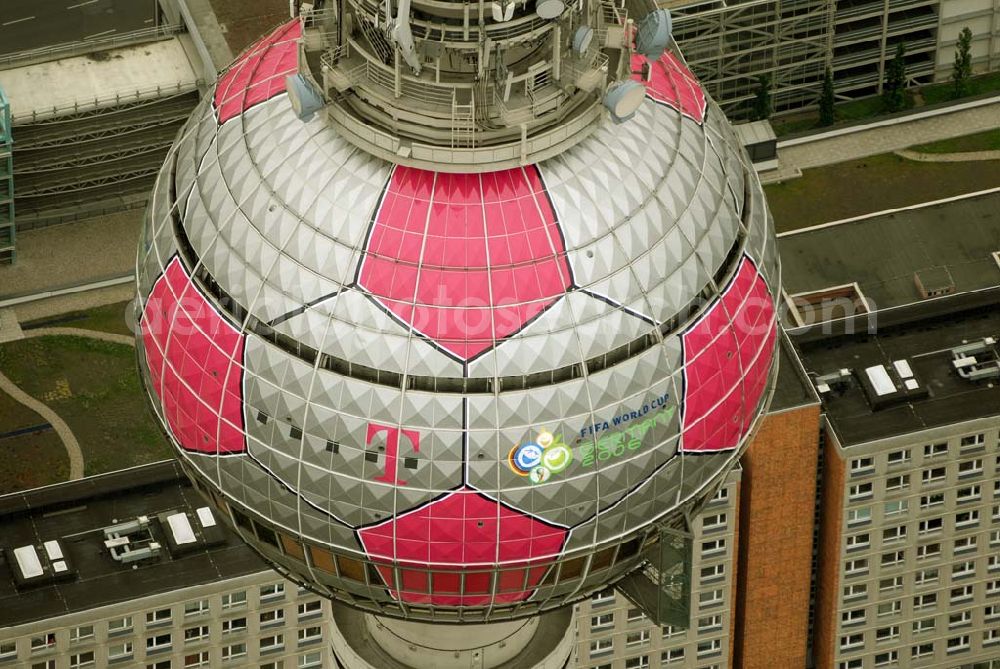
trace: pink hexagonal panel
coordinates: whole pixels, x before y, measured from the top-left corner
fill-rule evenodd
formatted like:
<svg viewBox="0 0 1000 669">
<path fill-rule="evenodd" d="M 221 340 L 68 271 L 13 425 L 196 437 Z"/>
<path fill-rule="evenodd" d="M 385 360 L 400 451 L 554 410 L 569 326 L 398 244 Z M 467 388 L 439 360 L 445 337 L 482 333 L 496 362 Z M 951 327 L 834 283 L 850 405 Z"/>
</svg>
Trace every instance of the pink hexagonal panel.
<svg viewBox="0 0 1000 669">
<path fill-rule="evenodd" d="M 697 323 L 682 335 L 685 370 L 684 386 L 682 451 L 717 451 L 735 448 L 750 429 L 761 397 L 765 388 L 774 353 L 776 326 L 774 303 L 764 280 L 751 259 L 744 257 L 733 280 L 720 298 Z"/>
<path fill-rule="evenodd" d="M 377 211 L 358 276 L 358 284 L 373 295 L 390 312 L 457 359 L 468 360 L 493 347 L 497 341 L 514 334 L 564 294 L 572 283 L 563 237 L 536 166 L 478 174 L 446 174 L 405 167 L 395 167 Z"/>
<path fill-rule="evenodd" d="M 399 563 L 400 584 L 395 583 L 392 566 L 382 564 L 377 567 L 392 595 L 405 602 L 450 606 L 480 606 L 521 601 L 530 596 L 543 577 L 547 567 L 561 551 L 568 531 L 504 506 L 469 488 L 463 488 L 416 510 L 358 531 L 364 549 L 373 560 L 393 560 Z M 506 569 L 499 575 L 495 594 L 490 570 L 498 563 Z"/>
<path fill-rule="evenodd" d="M 214 309 L 194 285 L 178 259 L 174 257 L 154 285 L 143 311 L 140 324 L 152 387 L 160 401 L 169 429 L 180 446 L 186 450 L 209 454 L 232 454 L 246 451 L 242 425 L 242 371 L 245 338 Z"/>
<path fill-rule="evenodd" d="M 297 41 L 302 35 L 301 20 L 295 19 L 279 27 L 266 37 L 257 42 L 235 62 L 219 79 L 213 99 L 220 124 L 234 118 L 253 106 L 286 90 L 285 77 L 298 71 L 298 48 Z"/>
<path fill-rule="evenodd" d="M 642 73 L 646 59 L 642 55 L 633 54 L 631 62 L 632 78 L 645 83 L 648 95 L 651 99 L 674 108 L 700 124 L 704 118 L 707 106 L 706 96 L 697 79 L 675 54 L 667 49 L 657 62 L 651 64 L 649 81 L 644 81 Z"/>
</svg>

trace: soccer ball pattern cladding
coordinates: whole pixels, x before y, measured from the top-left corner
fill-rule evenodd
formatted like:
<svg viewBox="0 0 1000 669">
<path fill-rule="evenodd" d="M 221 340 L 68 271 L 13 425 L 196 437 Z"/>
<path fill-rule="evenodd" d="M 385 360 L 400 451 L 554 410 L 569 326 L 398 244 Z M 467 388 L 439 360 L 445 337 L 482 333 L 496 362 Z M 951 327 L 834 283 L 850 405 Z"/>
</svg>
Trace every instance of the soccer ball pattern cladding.
<svg viewBox="0 0 1000 669">
<path fill-rule="evenodd" d="M 624 125 L 605 124 L 577 146 L 540 164 L 482 174 L 437 173 L 385 163 L 342 139 L 320 116 L 304 123 L 294 116 L 283 81 L 295 68 L 299 22 L 292 21 L 261 41 L 228 70 L 193 115 L 162 169 L 148 210 L 139 258 L 140 362 L 153 406 L 187 470 L 254 547 L 281 569 L 327 594 L 375 612 L 430 619 L 461 606 L 463 618 L 487 620 L 526 615 L 579 599 L 633 568 L 654 524 L 707 497 L 734 463 L 769 399 L 775 364 L 778 270 L 772 226 L 758 182 L 730 127 L 677 55 L 668 52 L 653 66 L 643 107 Z"/>
</svg>

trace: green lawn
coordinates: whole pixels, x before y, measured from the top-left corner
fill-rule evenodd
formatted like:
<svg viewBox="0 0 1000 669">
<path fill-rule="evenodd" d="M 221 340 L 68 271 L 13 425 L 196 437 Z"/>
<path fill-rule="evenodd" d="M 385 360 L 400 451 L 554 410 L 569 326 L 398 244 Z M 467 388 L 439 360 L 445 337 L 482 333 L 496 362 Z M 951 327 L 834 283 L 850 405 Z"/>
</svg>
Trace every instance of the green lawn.
<svg viewBox="0 0 1000 669">
<path fill-rule="evenodd" d="M 966 97 L 981 95 L 1000 90 L 1000 72 L 994 72 L 970 78 Z M 934 104 L 953 100 L 953 85 L 950 81 L 925 86 L 920 89 L 926 104 Z"/>
<path fill-rule="evenodd" d="M 117 334 L 130 335 L 134 334 L 130 328 L 132 302 L 120 302 L 109 305 L 98 307 L 84 311 L 73 312 L 53 317 L 27 322 L 21 324 L 22 329 L 30 329 L 44 327 L 69 327 L 100 331 Z"/>
<path fill-rule="evenodd" d="M 0 495 L 57 482 L 66 479 L 69 474 L 69 460 L 61 441 L 53 430 L 48 429 L 22 435 L 0 437 Z M 46 424 L 43 418 L 14 400 L 4 392 L 0 391 L 0 434 Z"/>
<path fill-rule="evenodd" d="M 906 206 L 974 191 L 1000 186 L 1000 161 L 944 163 L 928 163 L 905 160 L 892 153 L 803 171 L 802 177 L 784 183 L 765 186 L 765 192 L 779 232 L 786 231 L 888 209 Z"/>
<path fill-rule="evenodd" d="M 1000 150 L 1000 127 L 992 130 L 911 147 L 915 151 L 926 153 L 955 153 Z"/>
<path fill-rule="evenodd" d="M 0 369 L 24 391 L 45 403 L 66 421 L 78 439 L 85 459 L 85 474 L 90 475 L 125 468 L 171 457 L 171 450 L 149 413 L 137 373 L 134 350 L 129 346 L 96 341 L 80 337 L 49 336 L 22 340 L 0 345 Z M 28 445 L 18 445 L 21 465 L 5 462 L 0 469 L 0 485 L 7 486 L 17 479 L 19 469 L 30 467 L 40 477 L 44 474 L 53 482 L 66 479 L 67 462 L 59 469 L 51 466 L 50 457 L 35 457 Z M 30 418 L 4 411 L 0 416 L 0 433 L 13 429 Z"/>
</svg>

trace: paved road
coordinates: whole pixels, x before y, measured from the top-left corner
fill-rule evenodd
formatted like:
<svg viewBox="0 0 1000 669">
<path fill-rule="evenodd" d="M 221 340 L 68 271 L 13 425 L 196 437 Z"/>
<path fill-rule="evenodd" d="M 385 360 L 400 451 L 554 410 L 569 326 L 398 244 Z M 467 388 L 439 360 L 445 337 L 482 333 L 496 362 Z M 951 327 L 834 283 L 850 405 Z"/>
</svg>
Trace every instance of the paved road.
<svg viewBox="0 0 1000 669">
<path fill-rule="evenodd" d="M 29 50 L 56 44 L 86 40 L 152 27 L 157 0 L 0 0 L 0 54 Z"/>
</svg>

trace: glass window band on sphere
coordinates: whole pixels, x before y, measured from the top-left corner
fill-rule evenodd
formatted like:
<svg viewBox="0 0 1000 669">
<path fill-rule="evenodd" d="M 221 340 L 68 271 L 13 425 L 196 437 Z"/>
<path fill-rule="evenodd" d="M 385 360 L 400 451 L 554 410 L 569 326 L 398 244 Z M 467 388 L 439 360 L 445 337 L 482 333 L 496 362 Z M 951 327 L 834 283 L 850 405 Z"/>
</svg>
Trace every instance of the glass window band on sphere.
<svg viewBox="0 0 1000 669">
<path fill-rule="evenodd" d="M 321 13 L 282 25 L 245 53 L 198 106 L 170 153 L 150 200 L 139 256 L 138 357 L 150 402 L 188 474 L 248 543 L 279 571 L 319 592 L 371 612 L 416 620 L 492 621 L 529 616 L 588 596 L 637 567 L 658 531 L 697 509 L 731 470 L 770 400 L 776 369 L 778 270 L 773 227 L 754 171 L 727 121 L 697 83 L 674 44 L 652 59 L 636 55 L 628 41 L 565 57 L 565 71 L 546 74 L 598 102 L 611 81 L 642 83 L 646 94 L 629 118 L 590 117 L 587 133 L 548 154 L 462 168 L 460 150 L 507 142 L 507 130 L 472 124 L 472 147 L 450 137 L 454 150 L 425 165 L 418 139 L 393 162 L 351 134 L 338 89 L 377 96 L 371 81 L 337 78 L 351 57 Z M 404 57 L 400 97 L 416 117 L 434 112 L 434 69 L 422 65 L 419 47 L 412 62 Z M 287 76 L 325 96 L 326 106 L 305 121 L 285 88 Z M 538 100 L 547 79 L 523 79 L 509 99 L 491 77 L 486 85 L 500 100 L 486 114 L 516 104 L 520 85 Z M 515 47 L 500 40 L 496 56 L 516 80 Z M 622 50 L 621 71 L 608 70 L 607 49 Z M 545 36 L 578 9 L 539 24 Z M 636 1 L 625 8 L 639 19 L 653 7 Z M 309 70 L 312 61 L 330 64 L 329 77 Z M 531 120 L 529 134 L 556 126 Z M 375 48 L 359 37 L 350 49 Z M 361 101 L 351 114 L 371 114 Z"/>
</svg>

